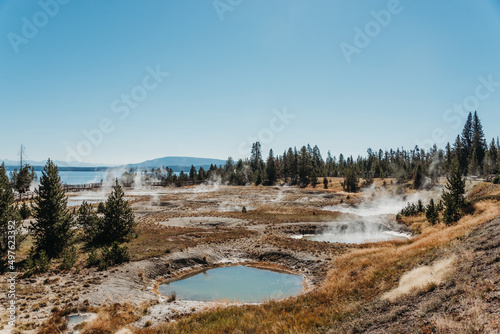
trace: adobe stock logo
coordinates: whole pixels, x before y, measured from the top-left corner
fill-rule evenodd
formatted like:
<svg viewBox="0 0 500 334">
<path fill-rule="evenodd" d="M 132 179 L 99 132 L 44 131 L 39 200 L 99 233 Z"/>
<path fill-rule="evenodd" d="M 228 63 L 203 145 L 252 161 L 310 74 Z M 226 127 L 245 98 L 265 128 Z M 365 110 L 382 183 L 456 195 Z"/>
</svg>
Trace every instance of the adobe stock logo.
<svg viewBox="0 0 500 334">
<path fill-rule="evenodd" d="M 340 49 L 348 64 L 352 62 L 352 56 L 355 54 L 360 54 L 363 50 L 369 46 L 373 39 L 374 39 L 381 33 L 382 29 L 388 27 L 392 21 L 393 16 L 399 14 L 404 10 L 399 0 L 390 0 L 387 4 L 385 9 L 378 11 L 371 10 L 370 14 L 374 19 L 365 24 L 364 29 L 356 26 L 353 29 L 355 33 L 352 44 L 344 42 L 339 43 Z"/>
<path fill-rule="evenodd" d="M 225 17 L 224 16 L 226 12 L 231 12 L 237 7 L 242 4 L 243 0 L 214 0 L 212 4 L 220 20 L 220 21 L 224 21 Z"/>
<path fill-rule="evenodd" d="M 126 94 L 121 94 L 120 98 L 116 98 L 111 102 L 110 107 L 112 113 L 118 115 L 118 120 L 123 121 L 129 117 L 131 110 L 137 109 L 142 101 L 146 99 L 149 93 L 159 87 L 159 86 L 170 73 L 161 71 L 159 64 L 154 69 L 148 65 L 145 69 L 147 73 L 143 78 L 141 84 L 135 86 Z M 97 127 L 89 130 L 85 129 L 82 132 L 85 139 L 81 139 L 75 146 L 66 145 L 66 149 L 67 153 L 66 158 L 67 162 L 77 161 L 81 162 L 84 158 L 89 156 L 93 152 L 94 148 L 99 146 L 103 143 L 105 136 L 110 134 L 116 130 L 116 122 L 111 118 L 105 117 L 99 122 Z"/>
<path fill-rule="evenodd" d="M 467 118 L 469 112 L 475 111 L 479 109 L 482 102 L 488 100 L 491 96 L 495 94 L 500 87 L 500 81 L 495 81 L 491 73 L 487 76 L 482 75 L 477 78 L 478 83 L 475 87 L 474 92 L 463 99 L 461 103 L 455 103 L 443 113 L 443 119 L 449 126 L 452 130 L 458 130 Z M 445 144 L 451 140 L 447 137 L 445 129 L 438 127 L 434 129 L 429 137 L 422 140 L 417 139 L 415 142 L 419 147 L 429 149 L 435 144 L 439 146 Z"/>
<path fill-rule="evenodd" d="M 42 9 L 33 14 L 30 19 L 25 16 L 21 17 L 22 26 L 19 34 L 10 31 L 7 36 L 13 50 L 17 54 L 20 50 L 19 48 L 21 44 L 28 44 L 30 40 L 31 40 L 37 36 L 40 29 L 46 26 L 49 22 L 50 18 L 54 18 L 59 13 L 60 5 L 67 5 L 71 0 L 40 0 L 37 4 Z"/>
<path fill-rule="evenodd" d="M 257 141 L 264 145 L 269 144 L 274 140 L 276 134 L 281 133 L 290 124 L 291 120 L 295 119 L 297 115 L 288 112 L 285 106 L 282 111 L 275 109 L 273 111 L 274 116 L 270 119 L 268 127 L 264 127 L 259 130 L 255 136 L 250 136 L 245 140 L 239 144 L 238 149 L 239 155 L 244 155 L 250 153 L 251 145 Z"/>
</svg>

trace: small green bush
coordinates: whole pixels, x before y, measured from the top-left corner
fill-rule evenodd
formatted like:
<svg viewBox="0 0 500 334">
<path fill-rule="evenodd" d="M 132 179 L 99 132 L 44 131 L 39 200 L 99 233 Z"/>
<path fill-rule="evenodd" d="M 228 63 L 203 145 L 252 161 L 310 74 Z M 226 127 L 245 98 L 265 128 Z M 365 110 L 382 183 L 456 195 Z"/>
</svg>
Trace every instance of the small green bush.
<svg viewBox="0 0 500 334">
<path fill-rule="evenodd" d="M 65 249 L 62 254 L 61 258 L 62 260 L 60 266 L 59 264 L 59 269 L 63 271 L 66 270 L 70 270 L 74 265 L 75 264 L 78 257 L 77 251 L 74 245 L 70 247 Z"/>
<path fill-rule="evenodd" d="M 50 268 L 50 260 L 45 250 L 42 250 L 36 255 L 32 249 L 30 256 L 26 261 L 26 271 L 24 275 L 29 276 L 41 274 L 47 272 Z"/>
<path fill-rule="evenodd" d="M 89 257 L 87 260 L 87 266 L 97 266 L 99 270 L 104 270 L 115 265 L 130 261 L 130 255 L 126 246 L 120 246 L 118 242 L 114 242 L 110 247 L 104 246 L 101 250 L 100 257 L 94 249 L 90 251 Z"/>
<path fill-rule="evenodd" d="M 100 260 L 99 256 L 94 248 L 93 247 L 90 252 L 88 257 L 86 263 L 88 267 L 98 266 Z"/>
</svg>

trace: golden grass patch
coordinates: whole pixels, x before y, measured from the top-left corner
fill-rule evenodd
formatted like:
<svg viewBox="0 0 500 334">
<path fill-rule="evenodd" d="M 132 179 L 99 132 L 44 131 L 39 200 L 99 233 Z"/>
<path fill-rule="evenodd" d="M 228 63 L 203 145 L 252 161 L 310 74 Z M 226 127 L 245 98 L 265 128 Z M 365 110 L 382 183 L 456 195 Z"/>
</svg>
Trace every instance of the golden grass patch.
<svg viewBox="0 0 500 334">
<path fill-rule="evenodd" d="M 454 272 L 456 257 L 454 256 L 436 261 L 432 266 L 422 266 L 414 269 L 402 276 L 399 282 L 399 286 L 397 288 L 383 294 L 381 298 L 382 300 L 396 301 L 399 297 L 411 294 L 416 294 L 430 290 L 432 287 L 440 285 Z"/>
</svg>

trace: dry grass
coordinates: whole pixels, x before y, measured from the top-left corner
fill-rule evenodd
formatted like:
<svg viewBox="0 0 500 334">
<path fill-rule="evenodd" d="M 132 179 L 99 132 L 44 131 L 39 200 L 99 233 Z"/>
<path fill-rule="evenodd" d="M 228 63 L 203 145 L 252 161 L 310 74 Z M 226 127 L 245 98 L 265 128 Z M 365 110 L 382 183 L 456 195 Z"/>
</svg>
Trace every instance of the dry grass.
<svg viewBox="0 0 500 334">
<path fill-rule="evenodd" d="M 394 301 L 400 297 L 411 294 L 416 294 L 430 290 L 430 289 L 443 283 L 455 270 L 454 264 L 457 258 L 453 256 L 452 257 L 440 260 L 429 266 L 423 266 L 414 269 L 402 276 L 399 282 L 399 286 L 397 288 L 383 294 L 381 298 L 384 300 Z"/>
<path fill-rule="evenodd" d="M 98 314 L 98 318 L 90 322 L 83 327 L 80 334 L 100 334 L 115 333 L 126 325 L 136 321 L 139 317 L 139 313 L 136 308 L 128 304 L 120 305 L 122 304 L 114 304 L 103 308 L 102 307 Z"/>
<path fill-rule="evenodd" d="M 131 256 L 131 260 L 138 260 L 163 255 L 168 252 L 181 250 L 201 244 L 208 244 L 221 242 L 234 239 L 245 238 L 253 235 L 253 232 L 243 229 L 226 229 L 222 228 L 215 230 L 208 230 L 201 228 L 169 227 L 162 227 L 150 224 L 140 224 L 138 228 L 138 238 L 132 240 L 126 244 L 129 248 Z"/>
<path fill-rule="evenodd" d="M 500 320 L 488 311 L 486 305 L 482 299 L 469 297 L 465 301 L 461 301 L 466 305 L 466 311 L 459 316 L 464 321 L 455 321 L 451 315 L 434 317 L 434 325 L 438 333 L 454 333 L 458 334 L 489 333 L 498 333 L 500 322 Z"/>
</svg>

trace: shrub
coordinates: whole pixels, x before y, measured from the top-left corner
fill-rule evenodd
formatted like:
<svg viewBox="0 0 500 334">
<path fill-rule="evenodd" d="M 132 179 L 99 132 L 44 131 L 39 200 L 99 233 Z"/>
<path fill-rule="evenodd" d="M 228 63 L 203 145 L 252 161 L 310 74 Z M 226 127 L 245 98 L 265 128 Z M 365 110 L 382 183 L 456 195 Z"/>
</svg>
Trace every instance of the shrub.
<svg viewBox="0 0 500 334">
<path fill-rule="evenodd" d="M 91 252 L 87 261 L 87 266 L 97 266 L 99 270 L 104 270 L 115 265 L 130 261 L 130 255 L 126 246 L 120 246 L 118 242 L 114 242 L 110 247 L 105 246 L 102 248 L 100 256 L 98 256 L 95 250 L 91 250 Z"/>
<path fill-rule="evenodd" d="M 115 265 L 130 261 L 130 255 L 128 251 L 128 248 L 125 246 L 120 247 L 119 243 L 115 241 L 109 250 L 108 254 L 108 260 L 114 265 Z"/>
<path fill-rule="evenodd" d="M 63 270 L 68 270 L 72 268 L 76 262 L 78 255 L 75 246 L 71 246 L 71 247 L 65 249 L 62 254 L 61 258 L 62 260 L 60 266 L 59 264 L 59 269 L 65 271 Z"/>
<path fill-rule="evenodd" d="M 98 266 L 100 259 L 95 249 L 93 247 L 90 252 L 88 257 L 86 263 L 88 267 Z"/>
<path fill-rule="evenodd" d="M 418 213 L 421 213 L 425 211 L 422 201 L 419 199 L 417 203 L 417 209 Z"/>
<path fill-rule="evenodd" d="M 245 206 L 243 206 L 242 211 L 242 213 L 247 213 L 247 210 Z"/>
<path fill-rule="evenodd" d="M 417 204 L 408 202 L 406 206 L 400 211 L 400 215 L 405 216 L 415 216 L 421 213 L 425 212 L 425 208 L 421 200 L 418 200 Z"/>
<path fill-rule="evenodd" d="M 493 184 L 500 184 L 500 177 L 498 174 L 493 180 Z"/>
<path fill-rule="evenodd" d="M 26 261 L 26 276 L 30 276 L 39 274 L 47 272 L 50 268 L 50 260 L 45 250 L 42 250 L 36 255 L 32 249 L 30 256 Z"/>
</svg>

